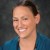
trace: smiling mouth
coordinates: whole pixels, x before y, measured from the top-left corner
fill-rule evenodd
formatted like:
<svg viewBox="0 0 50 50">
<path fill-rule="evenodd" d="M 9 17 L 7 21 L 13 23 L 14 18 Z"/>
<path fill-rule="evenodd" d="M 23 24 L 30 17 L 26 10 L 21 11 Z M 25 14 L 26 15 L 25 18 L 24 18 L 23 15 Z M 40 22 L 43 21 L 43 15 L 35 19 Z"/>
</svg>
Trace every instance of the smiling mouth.
<svg viewBox="0 0 50 50">
<path fill-rule="evenodd" d="M 27 29 L 19 29 L 19 32 L 23 32 Z"/>
</svg>

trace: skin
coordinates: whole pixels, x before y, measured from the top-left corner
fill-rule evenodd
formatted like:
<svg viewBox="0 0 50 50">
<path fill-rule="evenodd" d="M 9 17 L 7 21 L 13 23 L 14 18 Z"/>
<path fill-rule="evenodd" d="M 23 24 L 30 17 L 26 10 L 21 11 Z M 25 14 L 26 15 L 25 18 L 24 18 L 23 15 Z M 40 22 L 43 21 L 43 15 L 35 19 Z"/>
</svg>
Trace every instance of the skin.
<svg viewBox="0 0 50 50">
<path fill-rule="evenodd" d="M 13 10 L 13 25 L 15 32 L 19 35 L 20 39 L 20 46 L 21 50 L 24 50 L 25 47 L 25 50 L 28 50 L 29 47 L 29 50 L 33 50 L 33 46 L 35 47 L 36 37 L 36 25 L 39 23 L 40 19 L 40 15 L 38 13 L 35 17 L 31 10 L 27 7 L 23 6 L 17 6 L 19 7 L 15 7 Z M 27 47 L 26 45 L 27 43 Z M 33 44 L 33 45 L 32 45 L 32 44 Z"/>
</svg>

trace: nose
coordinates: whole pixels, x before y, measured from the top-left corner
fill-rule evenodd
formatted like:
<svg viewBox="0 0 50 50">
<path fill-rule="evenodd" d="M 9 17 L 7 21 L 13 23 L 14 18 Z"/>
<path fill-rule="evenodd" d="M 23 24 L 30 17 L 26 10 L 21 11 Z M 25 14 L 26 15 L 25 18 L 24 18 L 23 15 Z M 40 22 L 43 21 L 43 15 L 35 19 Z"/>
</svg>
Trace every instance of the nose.
<svg viewBox="0 0 50 50">
<path fill-rule="evenodd" d="M 23 24 L 21 20 L 18 22 L 18 27 L 21 28 L 23 27 Z"/>
</svg>

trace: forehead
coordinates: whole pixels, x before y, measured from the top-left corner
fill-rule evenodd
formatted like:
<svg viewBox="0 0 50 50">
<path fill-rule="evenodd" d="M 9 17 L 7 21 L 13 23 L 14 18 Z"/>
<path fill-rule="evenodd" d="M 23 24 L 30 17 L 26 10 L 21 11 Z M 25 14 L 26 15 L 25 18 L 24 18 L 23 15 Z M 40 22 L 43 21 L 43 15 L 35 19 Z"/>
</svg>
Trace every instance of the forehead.
<svg viewBox="0 0 50 50">
<path fill-rule="evenodd" d="M 13 15 L 20 15 L 18 14 L 23 15 L 21 14 L 25 15 L 24 14 L 28 15 L 29 14 L 33 15 L 33 14 L 29 7 L 23 6 L 18 6 L 14 8 L 13 11 Z"/>
<path fill-rule="evenodd" d="M 15 10 L 19 10 L 19 9 L 23 10 L 27 10 L 25 9 L 29 10 L 31 9 L 27 6 L 16 6 L 13 10 L 13 11 Z"/>
</svg>

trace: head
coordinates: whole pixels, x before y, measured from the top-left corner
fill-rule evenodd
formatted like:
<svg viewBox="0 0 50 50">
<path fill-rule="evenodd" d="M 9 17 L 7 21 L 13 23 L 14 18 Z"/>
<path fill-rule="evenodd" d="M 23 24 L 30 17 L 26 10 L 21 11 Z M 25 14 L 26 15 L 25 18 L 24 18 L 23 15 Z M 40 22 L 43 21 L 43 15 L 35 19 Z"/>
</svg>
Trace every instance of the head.
<svg viewBox="0 0 50 50">
<path fill-rule="evenodd" d="M 28 0 L 25 0 L 21 1 L 14 6 L 13 11 L 13 26 L 15 31 L 19 36 L 21 38 L 25 38 L 30 36 L 31 35 L 35 35 L 36 33 L 36 26 L 39 22 L 40 20 L 40 16 L 35 5 L 35 4 Z"/>
</svg>

